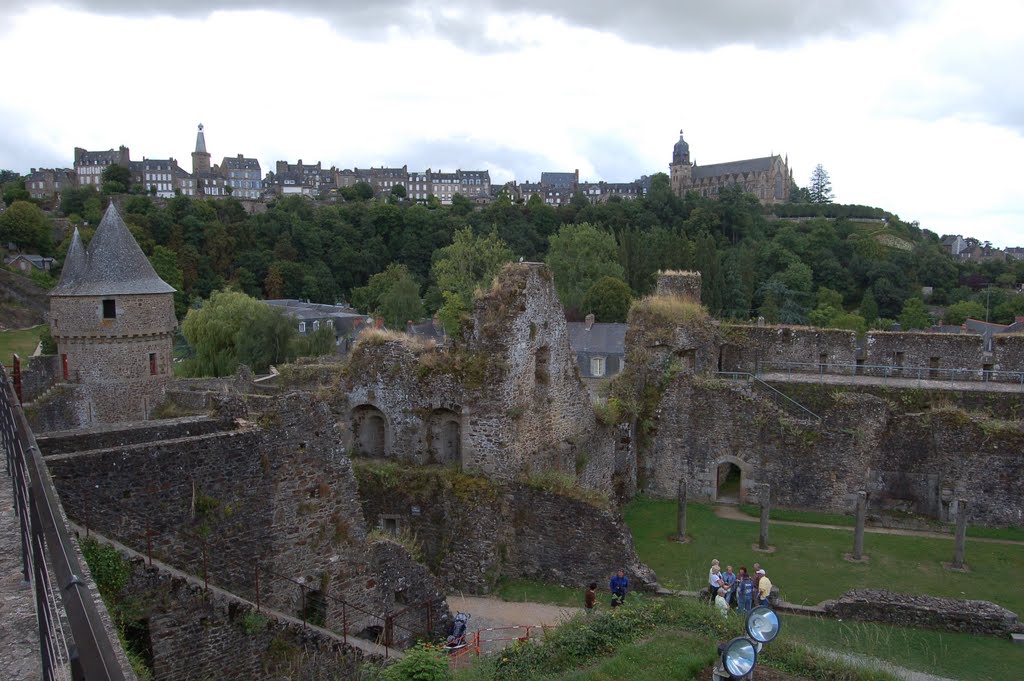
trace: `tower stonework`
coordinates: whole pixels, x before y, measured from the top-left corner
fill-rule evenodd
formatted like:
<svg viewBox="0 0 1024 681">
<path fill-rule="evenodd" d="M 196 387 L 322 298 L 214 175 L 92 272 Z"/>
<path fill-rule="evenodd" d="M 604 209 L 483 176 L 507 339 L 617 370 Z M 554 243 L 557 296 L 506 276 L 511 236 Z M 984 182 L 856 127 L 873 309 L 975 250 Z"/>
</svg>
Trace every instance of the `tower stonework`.
<svg viewBox="0 0 1024 681">
<path fill-rule="evenodd" d="M 201 122 L 198 126 L 195 151 L 192 154 L 192 171 L 193 175 L 210 172 L 211 168 L 211 155 L 206 149 L 204 133 L 204 127 Z"/>
<path fill-rule="evenodd" d="M 172 375 L 172 335 L 176 325 L 173 300 L 174 289 L 159 278 L 111 202 L 87 250 L 76 230 L 66 258 L 60 282 L 50 294 L 51 331 L 57 345 L 65 382 L 78 385 L 86 421 L 106 423 L 145 419 L 162 399 L 166 386 Z"/>
<path fill-rule="evenodd" d="M 679 296 L 697 303 L 701 303 L 702 282 L 702 276 L 700 272 L 690 271 L 662 271 L 658 273 L 656 288 L 656 295 L 663 296 Z"/>
<path fill-rule="evenodd" d="M 692 184 L 692 164 L 690 160 L 689 149 L 688 143 L 684 139 L 682 129 L 680 133 L 679 141 L 674 145 L 672 161 L 670 165 L 670 176 L 672 189 L 675 194 L 679 196 L 683 196 Z"/>
</svg>

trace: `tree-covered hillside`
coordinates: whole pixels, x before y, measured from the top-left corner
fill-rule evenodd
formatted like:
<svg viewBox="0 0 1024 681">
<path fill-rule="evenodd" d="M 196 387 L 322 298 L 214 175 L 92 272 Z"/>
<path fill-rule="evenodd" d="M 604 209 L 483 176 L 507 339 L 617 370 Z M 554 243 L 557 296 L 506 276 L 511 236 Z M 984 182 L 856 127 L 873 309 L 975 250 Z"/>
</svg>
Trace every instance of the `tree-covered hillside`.
<svg viewBox="0 0 1024 681">
<path fill-rule="evenodd" d="M 390 308 L 417 310 L 405 299 L 415 295 L 415 284 L 429 314 L 441 309 L 453 319 L 468 306 L 467 292 L 505 259 L 548 260 L 556 270 L 560 292 L 573 314 L 584 314 L 601 299 L 600 291 L 588 296 L 591 287 L 621 278 L 635 297 L 650 293 L 659 269 L 695 269 L 703 273 L 704 301 L 716 316 L 743 320 L 762 315 L 769 321 L 859 327 L 858 314 L 868 324 L 899 319 L 908 300 L 920 297 L 923 285 L 934 288 L 928 305 L 943 305 L 970 300 L 983 303 L 994 321 L 1009 321 L 1024 310 L 1011 288 L 1024 282 L 1024 262 L 972 264 L 956 262 L 943 251 L 937 235 L 875 208 L 838 206 L 764 209 L 753 196 L 737 190 L 723 192 L 718 199 L 673 195 L 666 175 L 657 175 L 647 198 L 591 205 L 582 194 L 561 209 L 544 205 L 538 197 L 516 204 L 504 196 L 482 208 L 459 196 L 451 206 L 414 204 L 396 196 L 374 201 L 355 191 L 337 203 L 318 203 L 302 197 L 284 197 L 270 204 L 264 213 L 250 215 L 236 199 L 202 200 L 179 197 L 159 203 L 144 195 L 130 195 L 119 201 L 123 215 L 161 275 L 182 289 L 179 311 L 223 287 L 234 287 L 256 297 L 305 299 L 324 302 L 351 300 L 368 308 L 388 304 Z M 65 191 L 60 206 L 65 215 L 95 223 L 107 197 L 87 189 Z M 366 289 L 371 277 L 395 264 L 405 266 L 398 276 L 388 275 Z M 388 282 L 399 282 L 401 291 L 391 293 Z M 818 214 L 840 217 L 797 217 Z"/>
</svg>

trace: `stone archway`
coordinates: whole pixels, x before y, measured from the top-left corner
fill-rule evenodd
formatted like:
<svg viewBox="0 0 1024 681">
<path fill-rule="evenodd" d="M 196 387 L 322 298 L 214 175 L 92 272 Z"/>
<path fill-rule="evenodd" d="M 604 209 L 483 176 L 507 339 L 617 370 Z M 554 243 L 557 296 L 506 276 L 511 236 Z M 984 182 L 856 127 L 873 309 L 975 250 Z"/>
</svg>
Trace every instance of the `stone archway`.
<svg viewBox="0 0 1024 681">
<path fill-rule="evenodd" d="M 375 458 L 383 458 L 387 456 L 389 440 L 387 420 L 383 412 L 372 405 L 360 405 L 353 410 L 352 425 L 356 452 L 360 455 Z"/>
<path fill-rule="evenodd" d="M 432 411 L 429 418 L 428 427 L 428 452 L 431 461 L 440 464 L 449 464 L 456 463 L 461 465 L 462 459 L 462 428 L 460 414 L 456 409 L 439 408 Z"/>
<path fill-rule="evenodd" d="M 736 504 L 746 503 L 747 491 L 752 483 L 751 475 L 752 471 L 750 464 L 734 456 L 725 456 L 718 460 L 710 472 L 710 486 L 712 490 L 712 500 L 719 503 Z"/>
</svg>

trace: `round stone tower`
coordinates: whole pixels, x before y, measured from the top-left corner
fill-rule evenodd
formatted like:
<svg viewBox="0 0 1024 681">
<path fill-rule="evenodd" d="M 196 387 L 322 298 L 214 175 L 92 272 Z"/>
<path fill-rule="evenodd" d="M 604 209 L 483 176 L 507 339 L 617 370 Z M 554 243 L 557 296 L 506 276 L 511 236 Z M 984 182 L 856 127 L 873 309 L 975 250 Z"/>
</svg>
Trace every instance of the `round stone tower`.
<svg viewBox="0 0 1024 681">
<path fill-rule="evenodd" d="M 58 346 L 64 381 L 78 385 L 83 404 L 78 406 L 85 422 L 114 422 L 145 419 L 160 401 L 172 373 L 172 335 L 176 325 L 173 300 L 174 289 L 159 277 L 111 202 L 88 248 L 84 249 L 77 228 L 65 260 L 60 282 L 50 294 L 51 332 Z"/>
<path fill-rule="evenodd" d="M 702 276 L 700 272 L 690 271 L 659 271 L 657 276 L 656 295 L 663 296 L 679 296 L 697 303 L 701 303 Z"/>
</svg>

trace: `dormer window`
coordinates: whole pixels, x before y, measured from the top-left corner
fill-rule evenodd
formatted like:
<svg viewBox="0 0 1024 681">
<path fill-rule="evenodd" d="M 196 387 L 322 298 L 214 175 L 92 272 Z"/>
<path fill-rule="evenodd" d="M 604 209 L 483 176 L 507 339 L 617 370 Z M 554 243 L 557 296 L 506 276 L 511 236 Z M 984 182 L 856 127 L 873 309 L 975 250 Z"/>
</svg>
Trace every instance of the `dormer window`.
<svg viewBox="0 0 1024 681">
<path fill-rule="evenodd" d="M 114 299 L 102 299 L 102 315 L 103 319 L 116 319 L 116 305 Z"/>
</svg>

